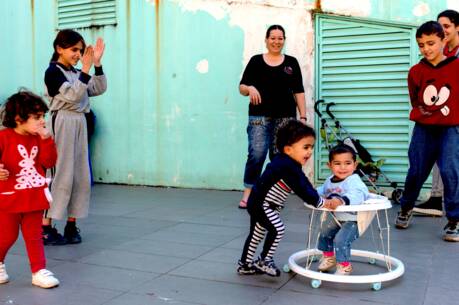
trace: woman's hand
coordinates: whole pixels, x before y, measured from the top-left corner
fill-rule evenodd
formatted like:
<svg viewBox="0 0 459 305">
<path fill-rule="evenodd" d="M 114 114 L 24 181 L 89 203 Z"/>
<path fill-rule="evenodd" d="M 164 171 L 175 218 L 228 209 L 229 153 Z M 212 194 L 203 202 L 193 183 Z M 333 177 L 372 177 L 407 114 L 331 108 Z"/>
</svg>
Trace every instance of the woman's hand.
<svg viewBox="0 0 459 305">
<path fill-rule="evenodd" d="M 9 171 L 5 169 L 4 168 L 4 164 L 1 164 L 0 162 L 0 181 L 2 181 L 7 180 L 9 175 Z"/>
<path fill-rule="evenodd" d="M 92 65 L 93 65 L 94 57 L 94 50 L 92 46 L 90 45 L 88 46 L 87 46 L 81 59 L 82 65 L 82 72 L 89 74 L 89 71 Z"/>
<path fill-rule="evenodd" d="M 248 90 L 250 99 L 250 103 L 254 105 L 258 105 L 262 103 L 260 94 L 257 89 L 253 86 L 247 86 Z"/>
<path fill-rule="evenodd" d="M 94 60 L 94 65 L 98 67 L 101 66 L 101 59 L 104 53 L 105 45 L 103 39 L 99 37 L 96 42 L 96 44 L 94 48 L 94 57 L 93 62 Z"/>
</svg>

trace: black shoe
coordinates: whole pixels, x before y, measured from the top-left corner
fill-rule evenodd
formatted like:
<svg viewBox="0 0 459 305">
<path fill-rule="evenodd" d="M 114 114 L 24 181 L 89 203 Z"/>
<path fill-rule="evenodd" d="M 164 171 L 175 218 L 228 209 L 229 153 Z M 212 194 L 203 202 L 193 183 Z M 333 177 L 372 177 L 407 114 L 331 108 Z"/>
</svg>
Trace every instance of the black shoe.
<svg viewBox="0 0 459 305">
<path fill-rule="evenodd" d="M 80 232 L 79 228 L 76 227 L 75 223 L 69 225 L 69 223 L 68 222 L 64 230 L 64 238 L 66 238 L 68 244 L 77 244 L 82 242 L 82 239 L 80 234 L 78 233 Z"/>
<path fill-rule="evenodd" d="M 266 274 L 273 277 L 279 277 L 281 273 L 280 272 L 280 271 L 275 264 L 273 260 L 264 260 L 260 258 L 253 262 L 255 268 L 256 268 L 265 274 Z"/>
<path fill-rule="evenodd" d="M 238 265 L 237 270 L 238 274 L 243 275 L 251 275 L 262 274 L 263 272 L 256 268 L 253 263 L 243 263 L 240 261 L 238 261 Z"/>
<path fill-rule="evenodd" d="M 66 245 L 67 243 L 67 239 L 60 234 L 58 232 L 56 228 L 55 227 L 47 226 L 43 226 L 42 238 L 43 238 L 44 245 L 51 245 L 55 246 L 62 245 Z"/>
<path fill-rule="evenodd" d="M 441 197 L 430 197 L 427 201 L 422 203 L 418 205 L 413 208 L 413 212 L 424 215 L 429 216 L 443 216 L 443 212 L 442 203 L 443 198 Z"/>
<path fill-rule="evenodd" d="M 403 208 L 402 210 L 398 212 L 397 217 L 395 223 L 395 227 L 399 229 L 407 229 L 410 224 L 411 219 L 413 214 L 412 210 L 407 211 L 403 211 Z"/>
</svg>

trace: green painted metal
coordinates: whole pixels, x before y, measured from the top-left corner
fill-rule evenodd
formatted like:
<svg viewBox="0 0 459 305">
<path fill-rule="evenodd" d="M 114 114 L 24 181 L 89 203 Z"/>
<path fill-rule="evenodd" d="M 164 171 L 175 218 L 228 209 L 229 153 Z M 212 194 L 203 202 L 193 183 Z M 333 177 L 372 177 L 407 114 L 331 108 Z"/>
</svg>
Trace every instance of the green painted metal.
<svg viewBox="0 0 459 305">
<path fill-rule="evenodd" d="M 369 150 L 375 160 L 386 159 L 382 169 L 390 179 L 399 183 L 404 181 L 408 165 L 407 153 L 412 125 L 408 120 L 410 106 L 406 81 L 408 69 L 418 60 L 414 55 L 414 27 L 395 23 L 386 23 L 360 19 L 322 15 L 316 15 L 315 23 L 316 39 L 316 100 L 323 99 L 328 103 L 336 103 L 331 109 L 343 126 Z M 328 153 L 323 139 L 319 137 L 316 149 L 316 180 L 324 180 L 330 173 L 326 164 Z M 316 127 L 320 127 L 320 120 L 316 117 Z M 325 107 L 320 108 L 326 118 Z M 329 125 L 334 126 L 333 120 L 329 119 Z"/>
<path fill-rule="evenodd" d="M 29 88 L 40 94 L 44 91 L 43 76 L 52 53 L 52 43 L 58 28 L 71 26 L 63 23 L 65 18 L 72 22 L 82 22 L 71 27 L 86 27 L 79 30 L 88 43 L 92 43 L 100 36 L 104 37 L 107 47 L 103 62 L 108 79 L 108 92 L 92 100 L 92 106 L 97 116 L 97 127 L 92 149 L 95 181 L 133 184 L 226 189 L 238 189 L 242 187 L 242 176 L 247 147 L 245 128 L 247 120 L 247 99 L 239 95 L 237 88 L 243 67 L 244 42 L 243 29 L 231 24 L 228 16 L 218 19 L 203 10 L 187 11 L 177 5 L 177 1 L 115 0 L 59 0 L 49 1 L 19 0 L 14 1 L 0 1 L 0 25 L 3 30 L 1 36 L 4 46 L 1 51 L 0 64 L 2 68 L 0 97 L 1 101 L 22 86 Z M 324 39 L 333 43 L 317 45 L 323 57 L 322 90 L 327 100 L 335 99 L 348 108 L 344 109 L 336 108 L 343 120 L 379 156 L 393 156 L 390 165 L 395 173 L 407 165 L 402 155 L 407 144 L 407 119 L 400 114 L 408 112 L 407 93 L 404 85 L 407 68 L 417 60 L 417 49 L 414 39 L 405 39 L 405 31 L 412 29 L 406 22 L 416 23 L 431 18 L 445 7 L 445 1 L 425 0 L 432 8 L 430 15 L 418 18 L 411 14 L 415 0 L 394 2 L 373 0 L 371 18 L 401 22 L 388 25 L 374 21 L 363 23 L 372 26 L 357 26 L 359 18 L 341 17 L 339 24 L 325 23 Z M 95 24 L 100 9 L 104 20 L 110 19 L 113 24 L 102 26 Z M 196 65 L 201 62 L 209 62 L 208 73 L 197 72 Z M 384 141 L 386 124 L 390 124 L 393 142 Z M 89 11 L 88 3 L 91 3 L 91 14 L 78 17 L 80 13 Z M 264 5 L 264 1 L 253 0 L 258 9 Z M 266 3 L 267 16 L 271 16 L 272 7 Z M 365 116 L 373 111 L 379 113 L 377 118 Z M 368 62 L 367 66 L 359 65 L 363 57 Z M 358 118 L 359 124 L 355 126 L 353 118 Z M 366 131 L 360 133 L 360 126 L 364 126 Z M 407 54 L 399 50 L 410 50 Z M 380 73 L 373 73 L 376 67 Z"/>
<path fill-rule="evenodd" d="M 58 29 L 75 28 L 80 28 L 93 26 L 112 25 L 116 24 L 116 0 L 58 0 L 57 5 L 57 24 Z"/>
</svg>

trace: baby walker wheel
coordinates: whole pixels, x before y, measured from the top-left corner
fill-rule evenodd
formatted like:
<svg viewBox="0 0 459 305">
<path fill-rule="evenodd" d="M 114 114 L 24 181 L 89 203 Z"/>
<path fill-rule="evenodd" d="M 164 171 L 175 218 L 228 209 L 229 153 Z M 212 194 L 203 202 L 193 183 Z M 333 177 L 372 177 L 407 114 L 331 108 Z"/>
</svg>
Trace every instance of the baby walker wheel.
<svg viewBox="0 0 459 305">
<path fill-rule="evenodd" d="M 391 196 L 393 201 L 398 204 L 400 203 L 400 200 L 403 194 L 403 190 L 401 189 L 395 188 L 397 189 L 393 189 L 395 190 L 393 191 Z"/>
<path fill-rule="evenodd" d="M 321 285 L 321 280 L 317 279 L 312 279 L 310 285 L 311 283 L 311 287 L 315 289 L 319 288 Z"/>
<path fill-rule="evenodd" d="M 282 269 L 284 269 L 282 270 L 286 273 L 289 273 L 291 271 L 289 265 L 288 264 L 284 264 Z"/>
<path fill-rule="evenodd" d="M 373 283 L 371 288 L 373 289 L 371 290 L 378 291 L 382 288 L 382 286 L 381 282 L 375 282 L 377 283 Z"/>
</svg>

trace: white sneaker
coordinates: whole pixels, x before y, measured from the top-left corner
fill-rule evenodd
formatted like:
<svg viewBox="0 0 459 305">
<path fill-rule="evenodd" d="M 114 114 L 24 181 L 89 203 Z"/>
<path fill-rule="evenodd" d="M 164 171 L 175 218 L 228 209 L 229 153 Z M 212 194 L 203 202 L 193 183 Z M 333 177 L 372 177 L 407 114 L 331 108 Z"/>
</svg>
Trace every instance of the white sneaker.
<svg viewBox="0 0 459 305">
<path fill-rule="evenodd" d="M 9 277 L 6 271 L 5 264 L 1 262 L 0 263 L 0 284 L 3 284 L 9 282 Z"/>
<path fill-rule="evenodd" d="M 55 275 L 50 271 L 45 269 L 42 269 L 37 272 L 32 274 L 32 284 L 39 287 L 44 288 L 51 288 L 55 287 L 59 285 L 59 280 L 53 276 Z"/>
</svg>

